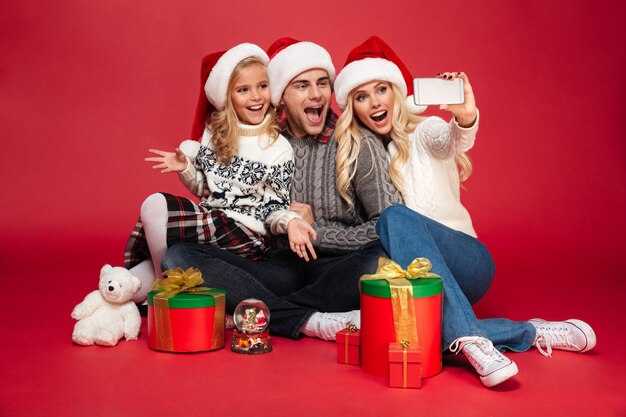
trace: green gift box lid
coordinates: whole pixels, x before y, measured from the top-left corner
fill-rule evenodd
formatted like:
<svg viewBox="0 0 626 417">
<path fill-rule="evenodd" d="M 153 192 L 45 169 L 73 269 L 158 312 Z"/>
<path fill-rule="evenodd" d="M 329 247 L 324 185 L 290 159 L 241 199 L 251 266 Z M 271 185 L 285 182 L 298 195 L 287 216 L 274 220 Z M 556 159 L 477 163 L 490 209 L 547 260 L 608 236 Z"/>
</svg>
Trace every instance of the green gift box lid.
<svg viewBox="0 0 626 417">
<path fill-rule="evenodd" d="M 418 278 L 414 279 L 407 279 L 413 285 L 413 298 L 419 298 L 441 294 L 443 289 L 443 282 L 441 278 Z M 383 298 L 391 298 L 391 293 L 388 280 L 383 279 L 379 279 L 375 280 L 365 280 L 360 282 L 362 293 L 371 296 Z"/>
<path fill-rule="evenodd" d="M 212 294 L 184 293 L 180 293 L 168 299 L 168 304 L 169 308 L 202 308 L 215 306 L 215 300 Z M 154 306 L 154 295 L 158 293 L 158 291 L 154 290 L 148 293 L 147 297 L 149 306 Z M 210 291 L 226 295 L 226 290 L 211 288 Z"/>
</svg>

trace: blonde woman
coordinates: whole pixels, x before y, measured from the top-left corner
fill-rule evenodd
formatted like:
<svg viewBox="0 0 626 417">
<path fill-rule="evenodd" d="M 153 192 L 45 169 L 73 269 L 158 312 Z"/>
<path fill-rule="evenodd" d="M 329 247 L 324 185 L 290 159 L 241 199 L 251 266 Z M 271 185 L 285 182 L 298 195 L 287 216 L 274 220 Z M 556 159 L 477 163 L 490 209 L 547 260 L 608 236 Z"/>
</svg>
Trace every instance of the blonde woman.
<svg viewBox="0 0 626 417">
<path fill-rule="evenodd" d="M 391 48 L 378 37 L 373 36 L 351 51 L 346 64 L 335 80 L 336 102 L 344 111 L 337 124 L 335 135 L 338 146 L 337 158 L 338 186 L 343 199 L 350 200 L 345 191 L 354 173 L 354 167 L 360 156 L 363 128 L 380 136 L 391 156 L 390 177 L 404 198 L 405 206 L 391 206 L 382 213 L 376 228 L 383 246 L 390 257 L 405 268 L 415 257 L 427 257 L 431 262 L 434 270 L 444 281 L 444 312 L 443 329 L 444 349 L 464 353 L 479 375 L 481 382 L 489 388 L 514 376 L 518 371 L 516 364 L 500 353 L 500 349 L 524 351 L 535 345 L 544 355 L 550 355 L 553 348 L 581 352 L 591 350 L 596 344 L 595 334 L 589 325 L 579 320 L 552 322 L 537 319 L 526 322 L 515 322 L 505 319 L 477 319 L 469 302 L 475 302 L 487 291 L 495 271 L 493 261 L 486 247 L 476 237 L 469 214 L 460 202 L 459 183 L 471 174 L 471 165 L 465 154 L 473 145 L 478 124 L 478 113 L 469 79 L 464 73 L 444 73 L 439 76 L 446 79 L 461 77 L 465 84 L 465 103 L 440 107 L 453 115 L 450 124 L 437 117 L 419 118 L 412 114 L 419 111 L 407 98 L 407 86 L 412 80 L 409 72 Z"/>
</svg>

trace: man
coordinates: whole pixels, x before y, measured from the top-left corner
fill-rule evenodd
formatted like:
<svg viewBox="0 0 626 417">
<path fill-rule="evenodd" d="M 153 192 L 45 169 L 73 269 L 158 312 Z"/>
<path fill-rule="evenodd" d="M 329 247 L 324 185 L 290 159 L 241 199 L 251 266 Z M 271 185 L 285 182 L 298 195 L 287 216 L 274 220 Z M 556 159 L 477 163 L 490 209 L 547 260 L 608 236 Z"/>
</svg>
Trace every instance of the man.
<svg viewBox="0 0 626 417">
<path fill-rule="evenodd" d="M 299 257 L 307 252 L 306 246 L 295 248 L 297 255 L 289 250 L 284 236 L 276 237 L 273 251 L 261 261 L 253 261 L 210 246 L 194 243 L 178 243 L 169 248 L 163 260 L 163 268 L 196 267 L 200 269 L 207 285 L 227 290 L 227 312 L 232 313 L 239 302 L 247 297 L 264 300 L 271 312 L 270 329 L 274 334 L 298 339 L 301 333 L 326 340 L 335 340 L 335 333 L 351 323 L 359 325 L 359 299 L 358 280 L 361 275 L 375 271 L 378 258 L 385 255 L 375 231 L 375 224 L 383 208 L 402 201 L 372 201 L 371 196 L 385 195 L 371 190 L 389 183 L 387 160 L 364 159 L 366 165 L 358 167 L 354 183 L 358 185 L 352 199 L 357 203 L 352 208 L 341 198 L 336 188 L 336 144 L 332 136 L 337 117 L 330 108 L 335 70 L 328 51 L 313 43 L 284 38 L 276 41 L 267 51 L 271 59 L 268 69 L 272 102 L 284 111 L 285 125 L 283 133 L 294 149 L 295 171 L 291 194 L 292 200 L 291 209 L 315 228 L 317 238 L 314 243 L 317 258 L 307 262 Z"/>
</svg>

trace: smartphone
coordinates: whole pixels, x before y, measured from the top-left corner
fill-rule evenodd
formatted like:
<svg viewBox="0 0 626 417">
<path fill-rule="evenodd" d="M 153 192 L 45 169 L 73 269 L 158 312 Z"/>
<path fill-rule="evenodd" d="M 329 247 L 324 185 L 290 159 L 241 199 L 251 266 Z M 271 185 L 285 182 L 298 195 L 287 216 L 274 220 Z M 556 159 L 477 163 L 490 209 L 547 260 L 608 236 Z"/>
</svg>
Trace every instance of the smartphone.
<svg viewBox="0 0 626 417">
<path fill-rule="evenodd" d="M 414 100 L 416 105 L 428 105 L 451 104 L 460 104 L 464 102 L 464 83 L 462 78 L 456 78 L 453 80 L 447 80 L 439 78 L 416 78 L 413 80 L 414 92 Z"/>
</svg>

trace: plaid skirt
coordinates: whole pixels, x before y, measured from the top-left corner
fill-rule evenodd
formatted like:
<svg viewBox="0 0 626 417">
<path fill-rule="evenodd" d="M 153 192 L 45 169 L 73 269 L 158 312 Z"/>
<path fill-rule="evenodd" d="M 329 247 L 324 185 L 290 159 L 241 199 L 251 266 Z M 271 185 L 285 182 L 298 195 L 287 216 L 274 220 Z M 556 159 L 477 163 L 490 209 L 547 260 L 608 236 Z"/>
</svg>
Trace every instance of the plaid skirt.
<svg viewBox="0 0 626 417">
<path fill-rule="evenodd" d="M 269 241 L 265 236 L 253 231 L 229 217 L 222 211 L 218 209 L 209 209 L 197 204 L 186 198 L 164 193 L 160 193 L 166 198 L 168 210 L 167 237 L 167 243 L 168 247 L 178 242 L 195 242 L 209 244 L 255 260 L 261 259 L 267 252 L 269 248 Z M 127 243 L 124 255 L 124 267 L 130 268 L 151 257 L 146 239 L 142 222 L 140 217 Z"/>
</svg>

